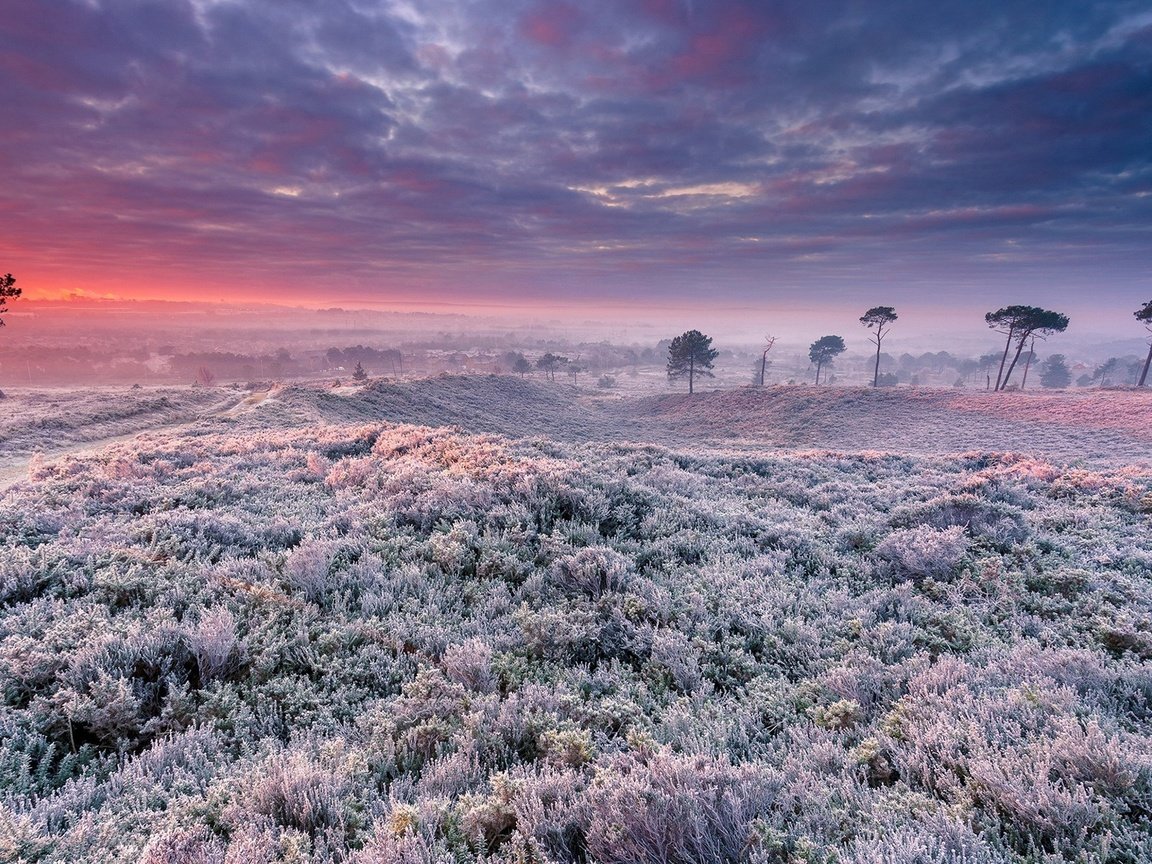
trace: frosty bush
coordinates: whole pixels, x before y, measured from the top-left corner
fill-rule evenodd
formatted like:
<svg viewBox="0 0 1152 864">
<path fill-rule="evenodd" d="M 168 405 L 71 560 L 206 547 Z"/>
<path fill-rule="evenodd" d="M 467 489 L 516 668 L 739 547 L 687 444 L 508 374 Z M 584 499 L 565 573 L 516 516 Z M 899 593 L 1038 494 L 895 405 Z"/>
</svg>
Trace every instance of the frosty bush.
<svg viewBox="0 0 1152 864">
<path fill-rule="evenodd" d="M 493 650 L 485 643 L 477 639 L 472 639 L 460 644 L 449 646 L 442 659 L 443 667 L 449 679 L 479 693 L 490 693 L 496 685 L 492 667 Z"/>
<path fill-rule="evenodd" d="M 36 862 L 453 862 L 745 862 L 1049 864 L 1058 861 L 1152 861 L 1152 667 L 1151 540 L 1140 502 L 1152 487 L 1152 472 L 1138 466 L 1090 471 L 995 453 L 925 459 L 874 453 L 728 454 L 473 436 L 456 430 L 382 425 L 276 427 L 288 413 L 262 426 L 239 419 L 37 466 L 32 479 L 0 494 L 0 857 Z"/>
<path fill-rule="evenodd" d="M 947 581 L 955 576 L 958 567 L 968 550 L 969 545 L 963 526 L 954 526 L 943 530 L 924 526 L 891 532 L 876 548 L 876 553 L 894 564 L 901 575 L 915 579 L 931 578 L 940 581 Z"/>
<path fill-rule="evenodd" d="M 592 785 L 588 793 L 589 823 L 587 840 L 589 855 L 603 864 L 719 864 L 741 860 L 748 846 L 751 821 L 771 804 L 776 783 L 766 772 L 747 765 L 739 768 L 702 757 L 686 758 L 657 752 L 648 758 L 624 757 L 611 762 L 608 769 Z"/>
<path fill-rule="evenodd" d="M 216 607 L 205 610 L 188 636 L 191 649 L 196 658 L 200 679 L 203 684 L 218 678 L 226 678 L 238 671 L 245 661 L 245 646 L 237 634 L 237 623 L 231 612 L 225 607 Z"/>
<path fill-rule="evenodd" d="M 563 590 L 597 598 L 607 591 L 620 591 L 627 583 L 630 564 L 627 559 L 610 548 L 583 548 L 579 552 L 559 558 L 553 566 L 551 572 L 555 584 Z"/>
</svg>

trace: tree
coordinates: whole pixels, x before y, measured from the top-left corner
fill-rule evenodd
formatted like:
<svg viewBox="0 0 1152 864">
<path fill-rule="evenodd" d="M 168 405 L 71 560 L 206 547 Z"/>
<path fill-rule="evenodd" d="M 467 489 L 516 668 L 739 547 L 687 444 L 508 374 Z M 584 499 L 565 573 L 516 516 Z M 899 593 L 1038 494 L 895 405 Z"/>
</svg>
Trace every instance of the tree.
<svg viewBox="0 0 1152 864">
<path fill-rule="evenodd" d="M 362 382 L 367 380 L 369 376 L 367 372 L 363 367 L 361 362 L 357 361 L 352 377 L 355 381 Z"/>
<path fill-rule="evenodd" d="M 0 277 L 0 315 L 8 311 L 6 304 L 7 300 L 19 298 L 22 293 L 22 289 L 15 287 L 15 279 L 10 272 Z M 4 326 L 4 321 L 0 317 L 0 326 Z"/>
<path fill-rule="evenodd" d="M 881 343 L 886 331 L 898 317 L 893 307 L 887 306 L 878 306 L 868 310 L 859 320 L 863 324 L 870 329 L 875 328 L 875 332 L 870 336 L 870 340 L 874 342 L 876 346 L 873 387 L 878 386 L 879 370 L 881 351 Z"/>
<path fill-rule="evenodd" d="M 536 363 L 537 368 L 544 371 L 548 380 L 554 381 L 556 369 L 563 365 L 568 363 L 568 358 L 547 352 L 539 358 Z"/>
<path fill-rule="evenodd" d="M 1000 360 L 1000 365 L 995 390 L 1000 391 L 1005 388 L 1026 344 L 1034 336 L 1042 339 L 1054 332 L 1063 332 L 1069 324 L 1068 317 L 1060 313 L 1031 306 L 1013 305 L 985 314 L 985 320 L 989 327 L 1006 335 L 1006 345 Z M 1006 372 L 1004 368 L 1014 340 L 1016 344 L 1015 355 Z"/>
<path fill-rule="evenodd" d="M 714 377 L 712 371 L 713 363 L 719 352 L 711 348 L 712 339 L 696 330 L 690 330 L 672 339 L 668 349 L 667 372 L 670 381 L 687 376 L 689 383 L 689 394 L 694 393 L 694 380 L 696 376 Z"/>
<path fill-rule="evenodd" d="M 1052 389 L 1062 389 L 1068 387 L 1072 380 L 1070 372 L 1066 364 L 1065 356 L 1061 354 L 1055 354 L 1048 357 L 1041 368 L 1040 382 L 1042 387 Z"/>
<path fill-rule="evenodd" d="M 522 377 L 531 370 L 531 365 L 527 359 L 521 354 L 517 354 L 512 366 L 512 371 L 513 371 L 521 375 Z"/>
<path fill-rule="evenodd" d="M 1109 375 L 1119 366 L 1120 362 L 1119 358 L 1111 357 L 1095 369 L 1093 376 L 1094 379 L 1099 378 L 1099 386 L 1105 386 Z"/>
<path fill-rule="evenodd" d="M 836 335 L 827 335 L 817 340 L 810 346 L 809 357 L 812 363 L 816 364 L 816 384 L 820 384 L 820 376 L 822 368 L 826 365 L 831 365 L 835 357 L 844 352 L 846 348 L 843 338 Z"/>
<path fill-rule="evenodd" d="M 982 355 L 978 361 L 979 369 L 985 373 L 986 381 L 986 389 L 992 389 L 992 383 L 990 377 L 990 369 L 995 367 L 1000 358 L 999 352 Z"/>
<path fill-rule="evenodd" d="M 767 337 L 765 346 L 762 352 L 759 375 L 759 387 L 765 387 L 766 370 L 768 363 L 767 357 L 773 346 L 776 339 L 775 335 Z"/>
<path fill-rule="evenodd" d="M 1025 389 L 1031 364 L 1037 357 L 1034 350 L 1036 335 L 1030 336 L 1029 350 L 1025 356 L 1026 360 L 1020 387 L 1021 391 Z"/>
<path fill-rule="evenodd" d="M 1134 313 L 1135 318 L 1140 321 L 1151 334 L 1152 332 L 1152 299 L 1144 304 L 1142 308 Z M 1139 378 L 1138 386 L 1143 387 L 1145 385 L 1150 365 L 1152 365 L 1152 339 L 1149 339 L 1150 347 Z M 0 311 L 2 311 L 2 306 L 0 306 Z"/>
</svg>

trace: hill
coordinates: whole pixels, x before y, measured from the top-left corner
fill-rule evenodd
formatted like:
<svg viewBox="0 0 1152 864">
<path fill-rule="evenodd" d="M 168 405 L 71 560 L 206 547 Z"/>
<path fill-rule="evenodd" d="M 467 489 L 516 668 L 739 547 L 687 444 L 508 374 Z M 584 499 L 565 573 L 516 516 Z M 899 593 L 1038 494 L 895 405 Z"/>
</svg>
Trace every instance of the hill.
<svg viewBox="0 0 1152 864">
<path fill-rule="evenodd" d="M 0 444 L 7 459 L 39 450 L 48 453 L 113 439 L 142 430 L 190 423 L 207 431 L 224 428 L 279 429 L 311 425 L 385 421 L 499 434 L 515 438 L 544 437 L 565 442 L 631 442 L 740 451 L 823 449 L 935 455 L 970 451 L 1023 452 L 1043 458 L 1094 464 L 1144 462 L 1152 442 L 1152 393 L 1134 390 L 1092 390 L 1015 393 L 929 389 L 818 388 L 809 386 L 785 386 L 635 397 L 508 376 L 443 376 L 405 381 L 376 380 L 364 386 L 289 385 L 248 393 L 225 389 L 172 388 L 94 391 L 15 391 L 0 412 Z"/>
<path fill-rule="evenodd" d="M 1152 440 L 1152 393 L 1133 390 L 1006 393 L 931 389 L 824 388 L 792 386 L 706 392 L 690 397 L 683 393 L 655 396 L 621 403 L 616 416 L 641 428 L 665 430 L 664 441 L 673 429 L 681 441 L 758 445 L 792 449 L 810 447 L 852 451 L 869 450 L 927 455 L 980 450 L 1024 452 L 1061 460 L 1138 461 L 1146 459 Z"/>
</svg>

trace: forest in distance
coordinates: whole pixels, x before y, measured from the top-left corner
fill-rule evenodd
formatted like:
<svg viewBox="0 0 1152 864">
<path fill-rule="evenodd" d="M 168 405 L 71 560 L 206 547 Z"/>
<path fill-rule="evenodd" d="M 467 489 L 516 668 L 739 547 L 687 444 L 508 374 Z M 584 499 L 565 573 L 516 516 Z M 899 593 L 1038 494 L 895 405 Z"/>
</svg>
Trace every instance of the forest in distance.
<svg viewBox="0 0 1152 864">
<path fill-rule="evenodd" d="M 395 378 L 440 374 L 514 373 L 609 389 L 652 391 L 664 380 L 672 337 L 657 333 L 641 340 L 588 322 L 580 329 L 556 321 L 527 329 L 515 322 L 450 316 L 380 317 L 378 327 L 365 327 L 361 316 L 341 310 L 277 313 L 275 309 L 230 318 L 213 313 L 140 319 L 101 309 L 89 320 L 70 317 L 65 307 L 33 307 L 37 311 L 13 319 L 0 341 L 0 387 L 25 387 L 247 383 L 298 380 L 347 380 L 357 373 Z M 810 344 L 794 328 L 756 343 L 721 336 L 716 339 L 712 386 L 729 387 L 749 384 L 812 383 L 967 387 L 992 389 L 1139 386 L 1147 380 L 1149 352 L 1137 329 L 1127 335 L 1118 330 L 1112 342 L 1068 337 L 1068 317 L 1039 307 L 1014 305 L 985 314 L 983 323 L 1001 338 L 975 354 L 949 349 L 945 337 L 906 336 L 893 306 L 872 307 L 858 321 L 867 329 L 820 337 Z M 1146 328 L 1152 319 L 1148 303 L 1133 313 Z M 964 340 L 950 340 L 978 349 L 976 330 Z M 895 330 L 895 351 L 880 343 Z M 87 331 L 82 339 L 73 337 L 77 327 Z"/>
</svg>

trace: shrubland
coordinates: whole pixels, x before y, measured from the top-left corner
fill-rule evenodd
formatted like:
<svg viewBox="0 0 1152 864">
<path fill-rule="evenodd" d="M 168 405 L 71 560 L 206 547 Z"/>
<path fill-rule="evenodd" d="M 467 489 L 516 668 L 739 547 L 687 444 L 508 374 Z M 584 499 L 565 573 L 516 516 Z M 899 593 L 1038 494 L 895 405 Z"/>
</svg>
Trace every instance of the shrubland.
<svg viewBox="0 0 1152 864">
<path fill-rule="evenodd" d="M 1073 466 L 1007 453 L 972 452 L 946 457 L 822 451 L 768 454 L 504 437 L 355 420 L 303 428 L 200 426 L 32 465 L 29 479 L 0 494 L 1 857 L 20 861 L 265 862 L 855 862 L 1135 862 L 1152 860 L 1152 468 Z"/>
</svg>

